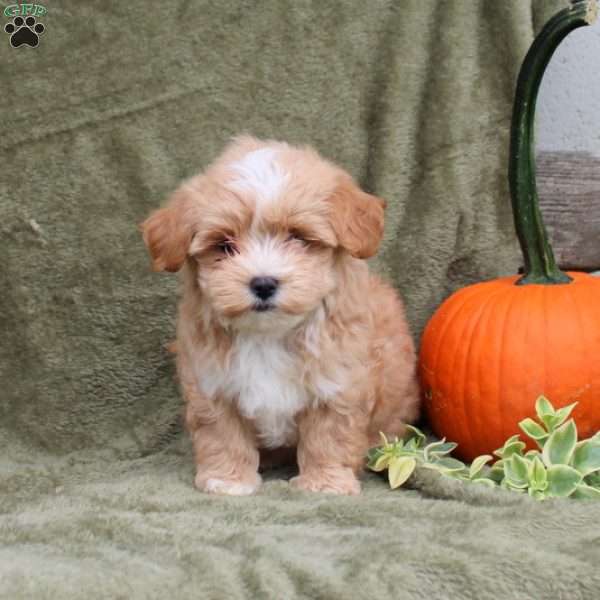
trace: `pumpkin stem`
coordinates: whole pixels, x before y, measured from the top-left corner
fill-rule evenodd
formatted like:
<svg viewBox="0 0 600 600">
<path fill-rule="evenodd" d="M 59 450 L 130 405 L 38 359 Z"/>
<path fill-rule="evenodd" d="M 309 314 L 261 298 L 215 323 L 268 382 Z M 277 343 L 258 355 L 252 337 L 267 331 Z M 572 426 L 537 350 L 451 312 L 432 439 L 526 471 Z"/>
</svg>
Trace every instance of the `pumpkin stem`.
<svg viewBox="0 0 600 600">
<path fill-rule="evenodd" d="M 563 39 L 574 29 L 591 23 L 595 20 L 597 7 L 596 0 L 575 0 L 572 5 L 556 14 L 544 27 L 535 39 L 524 60 L 518 77 L 512 117 L 509 165 L 509 179 L 515 227 L 524 259 L 524 275 L 517 281 L 518 285 L 533 283 L 542 284 L 556 284 L 569 283 L 572 279 L 557 266 L 542 218 L 539 206 L 536 186 L 534 132 L 536 98 L 544 72 L 554 52 Z"/>
</svg>

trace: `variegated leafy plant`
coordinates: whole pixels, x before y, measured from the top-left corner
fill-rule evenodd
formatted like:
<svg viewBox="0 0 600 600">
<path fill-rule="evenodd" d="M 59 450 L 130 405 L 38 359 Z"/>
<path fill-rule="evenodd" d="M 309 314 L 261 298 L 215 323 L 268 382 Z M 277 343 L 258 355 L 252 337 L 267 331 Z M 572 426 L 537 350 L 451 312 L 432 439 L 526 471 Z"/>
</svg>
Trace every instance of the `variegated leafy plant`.
<svg viewBox="0 0 600 600">
<path fill-rule="evenodd" d="M 502 448 L 495 451 L 496 461 L 492 455 L 478 456 L 469 467 L 448 455 L 458 446 L 445 440 L 426 444 L 426 436 L 417 428 L 408 425 L 408 435 L 403 439 L 396 439 L 389 442 L 382 433 L 382 445 L 370 450 L 368 456 L 368 467 L 375 471 L 387 470 L 391 488 L 397 488 L 407 481 L 417 467 L 434 470 L 448 477 L 529 494 L 533 498 L 540 500 L 552 497 L 570 497 L 592 499 L 600 499 L 600 432 L 586 440 L 578 441 L 576 424 L 570 415 L 576 403 L 556 410 L 545 397 L 540 397 L 536 403 L 538 421 L 528 418 L 518 423 L 521 429 L 539 448 L 526 451 L 526 445 L 517 434 L 508 439 Z"/>
</svg>

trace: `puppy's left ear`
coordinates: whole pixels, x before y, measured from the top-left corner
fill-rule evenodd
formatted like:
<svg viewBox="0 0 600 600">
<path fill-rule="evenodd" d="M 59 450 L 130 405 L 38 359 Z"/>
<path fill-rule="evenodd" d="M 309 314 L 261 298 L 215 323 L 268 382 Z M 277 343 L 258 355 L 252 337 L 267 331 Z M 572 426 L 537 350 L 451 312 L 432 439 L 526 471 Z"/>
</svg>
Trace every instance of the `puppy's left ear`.
<svg viewBox="0 0 600 600">
<path fill-rule="evenodd" d="M 338 240 L 338 244 L 356 258 L 365 259 L 375 255 L 383 236 L 384 226 L 384 211 L 386 204 L 384 200 L 361 190 L 352 179 L 348 178 L 341 181 L 328 200 L 331 206 L 331 223 Z"/>
<path fill-rule="evenodd" d="M 175 272 L 181 268 L 187 256 L 193 236 L 193 214 L 194 208 L 190 190 L 182 186 L 173 195 L 165 206 L 155 211 L 139 226 L 144 240 L 152 259 L 153 270 Z"/>
</svg>

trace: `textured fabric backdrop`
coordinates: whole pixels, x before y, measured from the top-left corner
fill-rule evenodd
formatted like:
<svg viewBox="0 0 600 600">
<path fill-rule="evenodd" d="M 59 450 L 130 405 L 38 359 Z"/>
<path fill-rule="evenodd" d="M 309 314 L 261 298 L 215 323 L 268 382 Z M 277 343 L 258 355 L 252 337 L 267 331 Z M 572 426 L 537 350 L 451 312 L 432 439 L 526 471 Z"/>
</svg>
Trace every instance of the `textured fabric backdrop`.
<svg viewBox="0 0 600 600">
<path fill-rule="evenodd" d="M 397 598 L 592 598 L 598 587 L 598 536 L 587 522 L 600 520 L 599 508 L 567 502 L 539 505 L 498 492 L 446 487 L 435 480 L 413 492 L 389 492 L 377 477 L 369 477 L 365 494 L 357 499 L 292 494 L 277 476 L 256 498 L 230 499 L 204 497 L 192 489 L 193 467 L 187 441 L 182 437 L 173 364 L 164 346 L 173 336 L 177 278 L 153 274 L 135 225 L 183 179 L 203 167 L 234 134 L 242 132 L 311 144 L 349 170 L 366 188 L 386 198 L 389 205 L 384 245 L 373 265 L 402 290 L 416 336 L 436 305 L 452 290 L 473 281 L 514 272 L 520 264 L 510 216 L 505 171 L 511 100 L 516 73 L 537 26 L 566 0 L 530 1 L 355 0 L 118 2 L 49 2 L 39 48 L 11 48 L 6 33 L 0 41 L 1 125 L 0 224 L 0 597 L 12 598 L 365 598 L 392 594 Z"/>
</svg>

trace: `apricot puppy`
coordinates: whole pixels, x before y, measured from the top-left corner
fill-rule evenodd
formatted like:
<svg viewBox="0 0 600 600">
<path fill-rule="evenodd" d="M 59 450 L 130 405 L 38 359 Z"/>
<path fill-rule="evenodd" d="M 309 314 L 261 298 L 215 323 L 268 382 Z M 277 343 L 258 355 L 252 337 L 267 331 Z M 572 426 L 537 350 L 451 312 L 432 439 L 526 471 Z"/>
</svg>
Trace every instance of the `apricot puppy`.
<svg viewBox="0 0 600 600">
<path fill-rule="evenodd" d="M 260 487 L 260 453 L 296 447 L 299 474 L 290 484 L 305 490 L 350 494 L 360 493 L 359 475 L 367 448 L 377 442 L 380 430 L 390 436 L 403 434 L 404 424 L 417 418 L 419 397 L 415 371 L 415 353 L 401 301 L 392 288 L 370 273 L 364 259 L 375 255 L 383 234 L 384 201 L 361 190 L 347 173 L 307 147 L 295 148 L 285 143 L 238 136 L 206 171 L 183 183 L 164 207 L 152 213 L 140 227 L 156 271 L 182 271 L 183 289 L 177 324 L 177 369 L 186 404 L 185 423 L 193 441 L 197 470 L 195 485 L 203 491 L 224 494 L 251 494 Z"/>
</svg>

